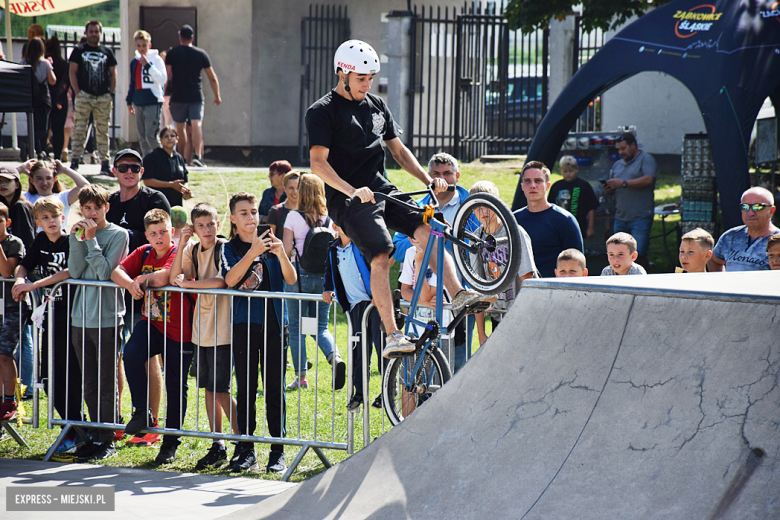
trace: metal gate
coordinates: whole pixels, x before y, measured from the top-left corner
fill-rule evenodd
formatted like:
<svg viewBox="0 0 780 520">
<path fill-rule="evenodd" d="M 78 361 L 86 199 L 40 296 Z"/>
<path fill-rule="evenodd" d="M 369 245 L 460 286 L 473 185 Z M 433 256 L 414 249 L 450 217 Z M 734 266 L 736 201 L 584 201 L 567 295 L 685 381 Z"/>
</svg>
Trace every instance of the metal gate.
<svg viewBox="0 0 780 520">
<path fill-rule="evenodd" d="M 542 30 L 531 33 L 510 30 L 501 9 L 492 4 L 473 3 L 458 10 L 425 8 L 413 12 L 411 76 L 412 94 L 409 117 L 409 146 L 421 161 L 438 151 L 448 151 L 466 163 L 486 154 L 513 154 L 526 152 L 542 118 L 546 114 L 548 101 L 548 30 Z"/>
<path fill-rule="evenodd" d="M 302 163 L 309 162 L 309 148 L 304 119 L 307 108 L 334 86 L 336 81 L 333 69 L 333 57 L 339 45 L 350 38 L 350 23 L 346 6 L 324 5 L 313 5 L 309 5 L 309 15 L 301 20 L 301 58 L 304 71 L 301 77 L 300 94 L 299 143 L 299 158 Z"/>
</svg>

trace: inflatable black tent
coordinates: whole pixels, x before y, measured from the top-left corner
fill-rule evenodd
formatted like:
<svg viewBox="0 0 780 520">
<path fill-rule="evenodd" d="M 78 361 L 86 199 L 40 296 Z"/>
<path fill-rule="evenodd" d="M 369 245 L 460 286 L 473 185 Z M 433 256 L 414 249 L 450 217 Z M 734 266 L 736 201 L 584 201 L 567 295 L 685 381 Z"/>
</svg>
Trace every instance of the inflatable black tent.
<svg viewBox="0 0 780 520">
<path fill-rule="evenodd" d="M 742 192 L 750 186 L 748 167 L 748 149 L 751 130 L 764 100 L 770 96 L 776 108 L 780 106 L 780 0 L 716 0 L 707 4 L 705 0 L 675 0 L 647 14 L 625 28 L 603 46 L 571 79 L 541 122 L 528 153 L 528 160 L 539 160 L 549 165 L 553 164 L 570 129 L 591 100 L 600 93 L 640 72 L 657 71 L 673 76 L 691 91 L 702 114 L 710 141 L 720 194 L 724 226 L 728 228 L 742 224 L 738 203 Z M 518 199 L 516 194 L 513 209 L 517 209 Z"/>
<path fill-rule="evenodd" d="M 0 60 L 0 113 L 16 113 L 21 112 L 27 114 L 28 129 L 33 129 L 32 67 L 28 65 L 22 65 L 6 61 Z M 33 154 L 33 132 L 28 130 L 28 150 Z"/>
</svg>

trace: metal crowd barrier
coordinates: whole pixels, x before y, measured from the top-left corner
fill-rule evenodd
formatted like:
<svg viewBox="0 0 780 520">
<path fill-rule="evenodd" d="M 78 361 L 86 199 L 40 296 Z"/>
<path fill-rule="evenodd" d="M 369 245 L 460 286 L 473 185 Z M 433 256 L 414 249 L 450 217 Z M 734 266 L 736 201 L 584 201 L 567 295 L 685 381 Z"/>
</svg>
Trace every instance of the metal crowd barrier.
<svg viewBox="0 0 780 520">
<path fill-rule="evenodd" d="M 365 349 L 369 342 L 360 339 L 370 337 L 368 318 L 374 306 L 369 304 L 361 318 L 361 323 L 353 325 L 347 313 L 347 347 L 346 388 L 337 399 L 337 391 L 327 388 L 335 377 L 335 363 L 331 367 L 331 380 L 319 376 L 320 349 L 315 344 L 314 383 L 308 390 L 282 391 L 281 398 L 285 401 L 283 424 L 287 424 L 285 437 L 273 436 L 268 432 L 265 399 L 261 400 L 256 413 L 260 434 L 251 435 L 210 431 L 208 420 L 200 416 L 202 396 L 199 373 L 195 376 L 196 392 L 194 421 L 184 414 L 184 393 L 180 392 L 178 407 L 182 414 L 179 418 L 180 428 L 145 428 L 140 432 L 205 439 L 295 446 L 300 448 L 282 479 L 288 480 L 308 450 L 312 450 L 327 468 L 332 466 L 322 449 L 346 450 L 351 455 L 355 449 L 355 413 L 346 413 L 347 424 L 346 435 L 337 423 L 337 417 L 345 415 L 344 407 L 353 390 L 354 347 L 360 345 Z M 71 356 L 79 346 L 71 337 L 74 330 L 81 329 L 81 354 L 84 359 L 84 320 L 76 324 L 71 317 L 73 297 L 76 288 L 98 288 L 96 299 L 81 298 L 82 316 L 88 307 L 98 306 L 98 320 L 102 320 L 104 298 L 112 298 L 117 302 L 123 299 L 125 290 L 111 282 L 90 281 L 69 279 L 54 286 L 47 294 L 60 293 L 67 303 L 66 330 L 64 337 L 56 335 L 55 301 L 49 298 L 46 319 L 46 331 L 48 342 L 48 378 L 45 385 L 37 380 L 38 370 L 34 369 L 33 392 L 33 415 L 23 421 L 39 429 L 39 390 L 47 389 L 48 402 L 47 429 L 62 426 L 60 434 L 43 459 L 50 460 L 56 449 L 71 430 L 86 438 L 85 429 L 119 431 L 125 430 L 125 425 L 116 420 L 126 406 L 120 406 L 121 393 L 113 392 L 110 417 L 106 417 L 98 406 L 96 421 L 87 421 L 85 376 L 82 372 L 77 385 L 79 409 L 75 413 L 78 419 L 55 418 L 55 403 L 57 399 L 55 363 L 65 363 L 66 373 L 72 363 L 80 364 Z M 236 298 L 260 298 L 265 300 L 280 299 L 284 306 L 301 305 L 305 302 L 321 302 L 321 295 L 293 293 L 251 292 L 221 289 L 191 290 L 168 286 L 145 290 L 145 296 L 151 292 L 161 293 L 162 313 L 167 316 L 172 298 L 179 298 L 182 306 L 188 294 L 222 296 L 229 297 L 232 323 L 232 309 Z M 363 447 L 371 443 L 371 402 L 368 378 L 370 370 L 364 349 L 360 370 L 362 374 L 364 399 L 362 423 L 363 429 Z M 115 314 L 107 318 L 112 324 L 110 334 L 121 338 L 122 323 L 131 326 L 139 321 L 134 306 L 129 305 L 123 320 Z M 111 356 L 103 366 L 111 366 L 111 380 L 117 382 L 119 374 L 117 361 L 120 353 L 118 346 L 113 350 L 103 349 L 105 337 L 99 336 L 100 349 L 97 362 L 100 368 L 103 354 Z M 301 317 L 299 346 L 304 349 L 306 335 L 317 336 L 317 316 Z M 237 386 L 235 367 L 234 335 L 231 329 L 231 362 L 230 395 L 235 396 Z M 167 423 L 167 389 L 163 380 L 160 396 L 158 421 Z M 304 391 L 313 394 L 313 413 L 308 416 L 302 408 Z M 33 338 L 34 368 L 38 367 L 39 334 L 37 327 Z M 151 374 L 147 374 L 146 409 L 152 407 Z M 336 311 L 332 320 L 328 320 L 334 337 L 334 349 L 338 350 Z M 192 315 L 193 325 L 200 319 L 201 299 L 197 297 Z M 55 353 L 55 345 L 65 340 L 67 354 L 65 360 Z M 286 347 L 282 355 L 281 380 L 285 385 L 287 350 L 292 347 Z M 269 367 L 263 366 L 262 377 L 258 379 L 258 387 L 264 392 Z M 385 419 L 384 410 L 380 408 L 380 434 L 392 426 Z M 2 424 L 20 444 L 26 445 L 20 435 L 7 423 Z M 183 367 L 183 359 L 179 355 L 179 373 L 186 379 L 189 366 Z M 98 368 L 97 391 L 98 398 L 104 392 Z M 64 403 L 75 402 L 68 399 L 74 387 L 68 384 Z M 200 353 L 194 344 L 193 362 L 200 363 Z M 214 313 L 219 316 L 220 298 L 214 298 Z M 167 321 L 164 321 L 164 346 L 170 341 L 167 337 Z M 471 335 L 468 336 L 467 359 L 471 357 Z M 168 374 L 168 359 L 163 359 L 163 374 Z M 147 330 L 147 355 L 149 351 L 151 326 Z M 264 327 L 263 345 L 267 346 L 268 332 Z M 147 304 L 146 315 L 151 314 L 150 299 L 146 298 Z M 218 338 L 218 320 L 215 320 L 214 338 Z M 182 311 L 179 317 L 181 327 L 186 319 Z M 284 341 L 285 330 L 280 330 L 280 341 Z M 65 417 L 72 411 L 66 403 Z M 23 323 L 20 319 L 20 338 L 23 332 Z M 6 280 L 0 279 L 4 283 L 14 283 L 14 279 Z M 227 415 L 233 417 L 232 403 Z M 321 419 L 323 407 L 329 412 Z M 268 306 L 265 306 L 264 323 L 268 313 Z M 382 340 L 380 352 L 384 347 L 384 333 Z M 252 341 L 247 328 L 247 341 Z M 451 360 L 451 353 L 445 352 L 446 357 Z M 356 325 L 359 325 L 360 334 L 356 334 Z M 251 321 L 251 306 L 247 306 Z M 131 416 L 123 416 L 125 423 Z M 402 302 L 403 306 L 408 307 L 408 302 Z M 100 335 L 107 334 L 104 328 Z M 216 395 L 212 404 L 216 406 Z M 262 354 L 267 355 L 267 347 Z"/>
<path fill-rule="evenodd" d="M 280 418 L 283 424 L 287 424 L 286 436 L 272 436 L 268 431 L 265 399 L 261 401 L 256 414 L 260 434 L 248 435 L 212 432 L 201 414 L 201 388 L 197 390 L 194 421 L 187 418 L 183 411 L 184 394 L 180 391 L 179 404 L 181 428 L 146 428 L 141 432 L 218 440 L 286 445 L 300 448 L 282 479 L 287 481 L 308 450 L 313 450 L 327 468 L 331 465 L 322 449 L 348 450 L 352 443 L 350 439 L 342 438 L 341 429 L 336 426 L 337 395 L 335 391 L 328 394 L 327 381 L 321 382 L 315 361 L 314 384 L 306 391 L 314 395 L 314 412 L 312 417 L 307 417 L 302 409 L 302 393 L 300 389 L 294 393 L 281 389 L 281 398 L 287 404 L 285 416 Z M 85 435 L 84 429 L 119 431 L 124 430 L 125 425 L 117 421 L 112 410 L 108 413 L 98 406 L 96 421 L 79 420 L 55 418 L 54 408 L 56 382 L 54 374 L 55 357 L 54 353 L 55 341 L 65 340 L 68 345 L 74 343 L 72 334 L 81 328 L 81 352 L 82 358 L 87 354 L 84 350 L 84 323 L 73 323 L 70 310 L 75 287 L 98 288 L 97 301 L 82 299 L 82 316 L 88 306 L 97 305 L 99 321 L 103 318 L 102 312 L 104 298 L 114 298 L 116 302 L 123 298 L 124 289 L 110 282 L 67 280 L 54 287 L 54 291 L 61 289 L 68 302 L 67 333 L 65 338 L 55 338 L 55 312 L 53 300 L 48 301 L 49 376 L 48 383 L 48 416 L 47 427 L 63 426 L 62 431 L 43 459 L 50 460 L 56 449 L 72 428 L 81 435 Z M 224 296 L 229 297 L 232 310 L 235 298 L 260 298 L 265 300 L 278 299 L 285 305 L 297 305 L 309 301 L 321 301 L 321 296 L 295 293 L 251 292 L 218 289 L 190 290 L 170 286 L 162 288 L 147 289 L 146 294 L 152 292 L 164 294 L 159 300 L 158 309 L 168 316 L 170 302 L 177 297 L 183 304 L 186 294 Z M 100 378 L 100 367 L 112 367 L 111 379 L 116 381 L 118 352 L 105 347 L 105 337 L 99 337 L 98 368 L 97 388 L 89 391 L 96 391 L 99 399 L 106 391 Z M 301 319 L 300 335 L 316 334 L 316 316 Z M 234 395 L 236 390 L 234 335 L 231 329 L 231 365 L 230 394 Z M 159 419 L 160 424 L 167 417 L 167 394 L 165 382 L 163 382 Z M 113 322 L 111 335 L 121 336 L 121 318 L 114 314 L 109 320 Z M 79 387 L 81 404 L 87 398 L 85 386 L 85 374 L 82 373 Z M 285 349 L 281 357 L 281 382 L 285 383 L 287 353 Z M 198 297 L 194 305 L 193 322 L 200 319 L 201 301 Z M 264 392 L 269 391 L 262 382 L 267 380 L 269 366 L 263 366 L 264 372 L 258 382 Z M 125 324 L 136 322 L 131 305 L 124 319 Z M 184 378 L 190 366 L 183 367 L 183 356 L 179 356 L 179 371 Z M 111 407 L 115 409 L 119 408 L 119 396 L 114 390 Z M 147 382 L 147 410 L 151 404 L 150 382 Z M 339 406 L 345 406 L 348 396 L 345 391 L 343 396 L 338 398 Z M 323 422 L 321 414 L 327 402 L 330 412 Z M 169 360 L 163 359 L 163 373 L 167 375 L 170 371 L 166 365 Z M 75 362 L 69 350 L 65 364 Z M 267 345 L 268 333 L 264 327 L 263 345 Z M 215 298 L 215 314 L 219 312 L 219 298 Z M 199 353 L 195 350 L 192 358 L 200 362 Z M 336 322 L 335 317 L 331 324 L 336 338 Z M 229 410 L 225 410 L 229 417 L 233 416 L 232 402 Z M 181 312 L 179 327 L 187 319 Z M 258 338 L 250 338 L 247 327 L 247 339 L 249 344 Z M 331 378 L 335 377 L 335 363 L 331 368 Z M 149 347 L 150 325 L 147 334 L 147 350 Z M 247 410 L 251 398 L 257 400 L 254 395 L 247 398 Z M 283 328 L 279 333 L 282 342 L 285 332 Z M 248 305 L 248 316 L 251 321 L 251 306 Z M 265 306 L 264 322 L 268 312 L 268 306 Z M 196 376 L 196 386 L 200 386 L 200 378 Z M 319 362 L 319 348 L 314 359 Z M 261 355 L 267 356 L 268 352 L 265 347 Z M 165 334 L 164 346 L 170 341 Z M 100 335 L 106 335 L 106 329 L 101 329 Z M 100 358 L 105 355 L 112 357 L 106 360 Z M 302 337 L 301 348 L 306 344 Z M 219 324 L 215 320 L 215 330 Z M 315 329 L 310 329 L 313 322 Z"/>
</svg>

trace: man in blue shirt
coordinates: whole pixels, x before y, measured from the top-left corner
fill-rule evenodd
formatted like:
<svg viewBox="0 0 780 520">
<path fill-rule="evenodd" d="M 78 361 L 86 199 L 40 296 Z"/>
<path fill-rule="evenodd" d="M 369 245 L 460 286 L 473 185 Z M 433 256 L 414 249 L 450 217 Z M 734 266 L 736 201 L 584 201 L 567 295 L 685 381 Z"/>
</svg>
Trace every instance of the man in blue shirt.
<svg viewBox="0 0 780 520">
<path fill-rule="evenodd" d="M 709 271 L 739 271 L 770 270 L 766 251 L 768 238 L 780 231 L 777 227 L 772 224 L 772 216 L 776 210 L 772 193 L 762 187 L 753 187 L 744 192 L 741 199 L 742 218 L 744 225 L 731 228 L 722 234 L 713 250 L 713 254 L 708 264 Z"/>
<path fill-rule="evenodd" d="M 535 263 L 542 277 L 554 277 L 558 255 L 563 251 L 572 248 L 583 252 L 583 241 L 578 222 L 572 214 L 561 208 L 548 202 L 546 194 L 550 187 L 550 170 L 540 161 L 531 161 L 525 165 L 521 173 L 521 188 L 526 197 L 528 205 L 513 213 L 516 221 L 528 234 L 531 240 Z"/>
</svg>

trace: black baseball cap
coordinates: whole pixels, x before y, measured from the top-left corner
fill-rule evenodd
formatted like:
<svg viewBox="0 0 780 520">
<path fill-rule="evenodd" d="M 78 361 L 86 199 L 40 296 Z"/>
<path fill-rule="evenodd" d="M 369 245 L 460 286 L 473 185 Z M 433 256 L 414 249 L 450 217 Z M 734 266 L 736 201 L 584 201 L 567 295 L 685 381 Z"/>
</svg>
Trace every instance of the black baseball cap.
<svg viewBox="0 0 780 520">
<path fill-rule="evenodd" d="M 180 36 L 187 39 L 193 38 L 194 34 L 194 30 L 193 29 L 189 24 L 185 24 L 180 28 L 179 33 Z"/>
<path fill-rule="evenodd" d="M 126 157 L 131 156 L 137 159 L 139 163 L 143 164 L 143 160 L 140 154 L 136 151 L 132 149 L 124 149 L 117 152 L 114 158 L 114 166 L 116 166 L 119 160 Z"/>
</svg>

